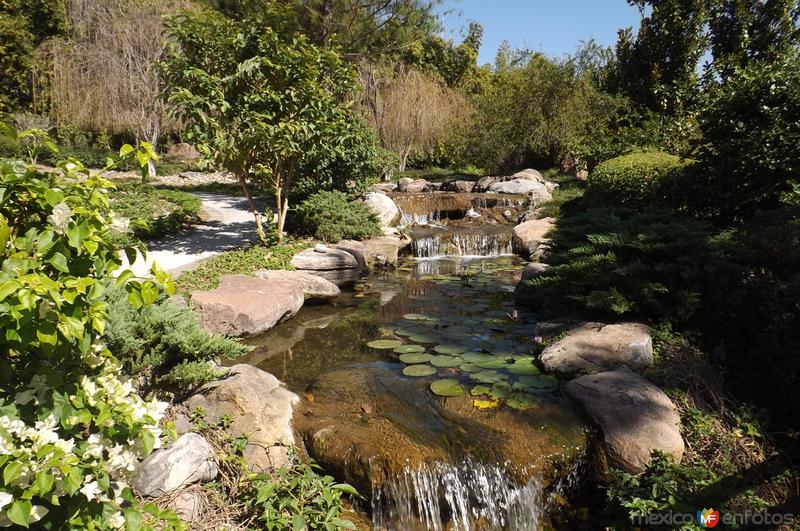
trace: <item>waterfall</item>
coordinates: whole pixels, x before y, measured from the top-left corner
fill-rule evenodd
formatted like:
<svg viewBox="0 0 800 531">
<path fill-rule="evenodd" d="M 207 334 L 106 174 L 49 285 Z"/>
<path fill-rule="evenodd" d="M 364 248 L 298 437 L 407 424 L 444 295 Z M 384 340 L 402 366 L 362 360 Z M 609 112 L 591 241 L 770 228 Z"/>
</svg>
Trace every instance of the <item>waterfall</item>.
<svg viewBox="0 0 800 531">
<path fill-rule="evenodd" d="M 373 528 L 380 531 L 407 530 L 424 530 L 441 531 L 445 529 L 456 531 L 487 530 L 518 530 L 533 531 L 537 529 L 542 508 L 542 489 L 538 480 L 533 479 L 524 485 L 515 485 L 500 466 L 477 463 L 469 459 L 458 465 L 438 462 L 414 470 L 408 466 L 400 473 L 380 485 L 374 485 L 372 500 Z"/>
<path fill-rule="evenodd" d="M 414 256 L 420 258 L 429 258 L 443 256 L 499 256 L 513 254 L 511 232 L 501 232 L 481 233 L 475 232 L 465 233 L 441 232 L 434 234 L 424 235 L 412 240 L 411 247 Z"/>
</svg>

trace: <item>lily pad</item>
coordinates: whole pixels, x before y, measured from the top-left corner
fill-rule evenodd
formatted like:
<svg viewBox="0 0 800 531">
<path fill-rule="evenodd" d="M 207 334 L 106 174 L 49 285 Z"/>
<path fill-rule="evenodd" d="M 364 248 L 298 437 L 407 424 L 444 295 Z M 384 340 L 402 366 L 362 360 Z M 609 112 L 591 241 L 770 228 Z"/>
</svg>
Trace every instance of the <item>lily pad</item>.
<svg viewBox="0 0 800 531">
<path fill-rule="evenodd" d="M 475 373 L 470 374 L 470 378 L 474 381 L 481 383 L 494 383 L 500 381 L 505 380 L 505 376 L 498 371 L 492 370 L 482 370 L 481 372 Z"/>
<path fill-rule="evenodd" d="M 403 343 L 399 340 L 388 340 L 384 339 L 382 340 L 376 340 L 368 342 L 367 346 L 371 348 L 383 350 L 394 349 L 401 346 Z"/>
<path fill-rule="evenodd" d="M 438 396 L 450 397 L 463 396 L 466 392 L 462 384 L 457 379 L 441 379 L 433 382 L 430 386 L 431 391 Z"/>
<path fill-rule="evenodd" d="M 510 372 L 517 375 L 536 375 L 540 373 L 540 371 L 537 366 L 530 364 L 525 364 L 515 363 L 510 365 L 505 369 Z"/>
<path fill-rule="evenodd" d="M 464 372 L 469 373 L 473 373 L 480 372 L 482 369 L 477 366 L 476 364 L 472 363 L 463 363 L 463 364 L 459 366 L 459 369 Z"/>
<path fill-rule="evenodd" d="M 404 319 L 415 321 L 423 321 L 429 319 L 429 316 L 422 314 L 413 313 L 409 313 L 409 314 L 402 315 Z"/>
<path fill-rule="evenodd" d="M 403 369 L 403 373 L 405 376 L 416 377 L 422 377 L 429 376 L 433 375 L 437 373 L 437 369 L 428 365 L 422 364 L 416 364 L 414 365 L 409 365 Z"/>
<path fill-rule="evenodd" d="M 509 382 L 501 381 L 495 383 L 490 390 L 489 394 L 493 399 L 498 400 L 506 398 L 511 390 L 511 386 L 507 383 Z"/>
<path fill-rule="evenodd" d="M 407 353 L 399 356 L 400 361 L 407 364 L 425 363 L 430 361 L 432 357 L 432 354 L 422 353 Z"/>
<path fill-rule="evenodd" d="M 471 395 L 476 396 L 487 395 L 491 392 L 491 388 L 487 386 L 483 385 L 478 385 L 474 387 L 473 387 L 471 391 Z"/>
<path fill-rule="evenodd" d="M 516 392 L 510 394 L 507 398 L 505 404 L 512 408 L 519 410 L 524 410 L 532 408 L 536 404 L 536 400 L 531 394 Z"/>
<path fill-rule="evenodd" d="M 393 353 L 402 354 L 419 353 L 425 351 L 425 347 L 420 345 L 412 344 L 402 345 L 393 349 Z"/>
<path fill-rule="evenodd" d="M 509 367 L 509 364 L 503 359 L 495 359 L 493 360 L 489 360 L 477 363 L 478 367 L 485 369 L 505 369 Z"/>
<path fill-rule="evenodd" d="M 463 363 L 462 359 L 456 356 L 441 355 L 431 356 L 429 363 L 436 367 L 457 367 Z"/>
<path fill-rule="evenodd" d="M 495 359 L 495 357 L 489 354 L 484 353 L 472 352 L 465 352 L 461 357 L 466 361 L 472 363 L 478 363 L 491 361 Z"/>
<path fill-rule="evenodd" d="M 409 336 L 421 333 L 418 329 L 406 328 L 398 328 L 396 329 L 395 329 L 394 333 L 399 336 Z"/>
<path fill-rule="evenodd" d="M 447 355 L 457 355 L 462 353 L 468 350 L 468 347 L 462 345 L 448 344 L 440 344 L 433 348 L 437 353 Z"/>
<path fill-rule="evenodd" d="M 416 334 L 408 337 L 409 340 L 416 343 L 431 344 L 439 342 L 440 340 L 438 337 L 430 335 L 422 334 Z"/>
<path fill-rule="evenodd" d="M 537 375 L 533 376 L 522 377 L 519 379 L 526 378 L 529 382 L 528 386 L 541 389 L 553 389 L 557 388 L 558 384 L 558 379 L 553 376 L 549 375 Z"/>
</svg>

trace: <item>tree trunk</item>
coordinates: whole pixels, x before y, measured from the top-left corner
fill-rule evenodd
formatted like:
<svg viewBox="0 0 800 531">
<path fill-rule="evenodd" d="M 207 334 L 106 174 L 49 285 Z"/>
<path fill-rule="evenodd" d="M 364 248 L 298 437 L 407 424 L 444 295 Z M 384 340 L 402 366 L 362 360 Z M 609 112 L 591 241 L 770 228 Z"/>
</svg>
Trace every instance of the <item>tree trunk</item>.
<svg viewBox="0 0 800 531">
<path fill-rule="evenodd" d="M 277 228 L 278 234 L 278 241 L 281 242 L 283 241 L 283 234 L 285 226 L 285 222 L 288 210 L 288 197 L 284 197 L 282 203 L 279 209 L 278 218 Z"/>
<path fill-rule="evenodd" d="M 239 175 L 239 180 L 246 197 L 251 210 L 254 216 L 256 227 L 256 231 L 259 239 L 262 244 L 266 245 L 267 243 L 266 235 L 263 228 L 261 216 L 256 205 L 246 178 L 244 175 Z"/>
</svg>

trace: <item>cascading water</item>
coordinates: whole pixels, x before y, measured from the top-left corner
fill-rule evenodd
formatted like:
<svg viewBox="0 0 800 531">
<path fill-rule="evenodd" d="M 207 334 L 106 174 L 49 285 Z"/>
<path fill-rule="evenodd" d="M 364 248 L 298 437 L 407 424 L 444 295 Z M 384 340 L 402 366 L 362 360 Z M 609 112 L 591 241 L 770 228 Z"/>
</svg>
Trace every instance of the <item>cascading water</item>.
<svg viewBox="0 0 800 531">
<path fill-rule="evenodd" d="M 430 258 L 446 256 L 464 256 L 471 257 L 480 256 L 484 257 L 509 255 L 513 253 L 511 236 L 510 232 L 506 233 L 467 233 L 442 232 L 434 234 L 421 236 L 412 240 L 411 247 L 414 256 L 420 258 Z"/>
<path fill-rule="evenodd" d="M 400 530 L 404 531 L 419 530 L 439 531 L 446 529 L 455 531 L 490 530 L 518 530 L 535 531 L 538 527 L 542 505 L 542 489 L 540 483 L 534 478 L 524 485 L 515 485 L 500 466 L 478 463 L 468 459 L 457 465 L 439 462 L 414 469 L 408 467 L 380 485 L 373 485 L 372 508 L 374 529 L 384 531 Z"/>
</svg>

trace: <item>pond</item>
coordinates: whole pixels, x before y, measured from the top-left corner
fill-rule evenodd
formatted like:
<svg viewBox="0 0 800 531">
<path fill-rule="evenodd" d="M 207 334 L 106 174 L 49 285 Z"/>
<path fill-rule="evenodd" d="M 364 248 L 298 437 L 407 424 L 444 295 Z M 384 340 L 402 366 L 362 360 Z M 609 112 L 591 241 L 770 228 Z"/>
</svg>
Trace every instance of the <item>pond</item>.
<svg viewBox="0 0 800 531">
<path fill-rule="evenodd" d="M 250 342 L 257 347 L 245 361 L 276 375 L 302 398 L 294 419 L 307 451 L 329 473 L 356 486 L 366 499 L 362 510 L 371 515 L 373 529 L 537 529 L 567 489 L 586 450 L 587 428 L 569 401 L 558 393 L 558 379 L 542 373 L 536 362 L 535 315 L 514 306 L 513 293 L 523 262 L 504 253 L 506 246 L 489 243 L 478 248 L 490 257 L 452 255 L 403 259 L 396 270 L 373 272 L 331 304 L 305 307 L 295 317 Z M 508 233 L 491 225 L 482 234 L 482 239 L 505 241 Z M 416 242 L 450 230 L 425 228 L 411 231 Z M 467 232 L 475 238 L 476 228 Z"/>
</svg>

